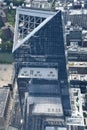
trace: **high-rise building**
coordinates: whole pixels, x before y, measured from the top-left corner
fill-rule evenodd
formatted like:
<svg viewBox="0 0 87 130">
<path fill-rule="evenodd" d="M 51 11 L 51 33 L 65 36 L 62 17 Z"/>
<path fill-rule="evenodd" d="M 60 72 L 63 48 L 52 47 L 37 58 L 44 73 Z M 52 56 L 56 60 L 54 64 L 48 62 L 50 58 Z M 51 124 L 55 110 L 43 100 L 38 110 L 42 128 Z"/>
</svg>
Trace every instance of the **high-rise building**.
<svg viewBox="0 0 87 130">
<path fill-rule="evenodd" d="M 55 12 L 43 10 L 36 9 L 22 8 L 19 7 L 17 10 L 16 19 L 15 29 L 14 42 L 13 48 L 14 62 L 17 77 L 18 84 L 19 96 L 22 110 L 24 119 L 24 128 L 30 130 L 61 130 L 65 130 L 69 129 L 70 130 L 67 125 L 65 119 L 71 115 L 69 88 L 67 74 L 67 64 L 65 48 L 65 43 L 63 33 L 63 27 L 61 11 Z M 73 128 L 74 129 L 78 130 L 77 129 L 77 127 Z"/>
</svg>

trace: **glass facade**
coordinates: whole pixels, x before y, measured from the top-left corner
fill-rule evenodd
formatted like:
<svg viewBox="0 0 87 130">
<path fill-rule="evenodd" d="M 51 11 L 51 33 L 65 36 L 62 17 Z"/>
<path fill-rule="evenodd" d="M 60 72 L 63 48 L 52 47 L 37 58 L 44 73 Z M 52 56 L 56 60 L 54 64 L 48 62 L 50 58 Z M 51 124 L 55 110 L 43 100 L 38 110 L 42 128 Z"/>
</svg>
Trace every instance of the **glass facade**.
<svg viewBox="0 0 87 130">
<path fill-rule="evenodd" d="M 59 71 L 59 76 L 62 81 L 62 77 L 64 80 L 67 79 L 66 67 L 65 52 L 64 44 L 63 31 L 61 15 L 61 12 L 59 12 L 47 23 L 37 32 L 36 32 L 34 36 L 33 36 L 23 44 L 14 52 L 14 56 L 15 62 L 19 63 L 19 64 L 24 66 L 24 63 L 27 64 L 27 62 L 42 62 L 43 65 L 43 62 L 53 63 L 57 63 L 58 67 L 60 68 Z M 40 56 L 42 56 L 41 60 L 40 57 Z"/>
<path fill-rule="evenodd" d="M 20 72 L 21 68 L 26 67 L 48 68 L 49 71 L 49 68 L 55 68 L 57 71 L 58 75 L 58 79 L 56 80 L 51 80 L 37 79 L 39 78 L 33 79 L 32 77 L 32 81 L 31 85 L 28 84 L 29 80 L 29 78 L 26 78 L 25 83 L 23 84 L 23 90 L 22 87 L 22 83 L 20 86 L 21 81 L 25 80 L 21 78 L 18 78 L 19 89 L 19 93 L 22 98 L 23 92 L 28 91 L 30 95 L 36 96 L 34 95 L 41 96 L 58 97 L 61 99 L 62 103 L 61 103 L 63 108 L 64 114 L 64 115 L 68 115 L 70 111 L 70 107 L 69 90 L 66 65 L 67 64 L 66 60 L 65 51 L 64 39 L 63 34 L 63 27 L 62 20 L 61 11 L 57 11 L 59 12 L 54 12 L 54 14 L 50 20 L 49 20 L 38 30 L 28 39 L 13 52 L 14 58 L 14 63 L 17 75 Z M 26 88 L 24 91 L 24 85 L 25 84 Z M 45 19 L 46 21 L 46 17 L 42 22 L 42 24 Z M 45 12 L 44 10 L 43 12 Z M 32 17 L 34 17 L 33 15 Z M 27 83 L 27 87 L 26 85 Z M 28 87 L 29 85 L 29 89 Z M 37 90 L 36 88 L 37 86 Z M 48 94 L 47 92 L 48 90 Z"/>
</svg>

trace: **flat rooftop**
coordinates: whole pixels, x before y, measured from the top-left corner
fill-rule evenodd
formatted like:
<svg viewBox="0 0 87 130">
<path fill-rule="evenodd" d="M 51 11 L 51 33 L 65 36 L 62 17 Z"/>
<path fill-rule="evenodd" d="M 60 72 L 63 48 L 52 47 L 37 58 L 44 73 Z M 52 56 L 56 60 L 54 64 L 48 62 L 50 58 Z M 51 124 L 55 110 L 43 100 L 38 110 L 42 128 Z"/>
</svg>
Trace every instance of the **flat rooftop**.
<svg viewBox="0 0 87 130">
<path fill-rule="evenodd" d="M 84 119 L 83 115 L 82 102 L 82 97 L 81 92 L 79 88 L 71 88 L 70 91 L 71 107 L 71 117 L 67 117 L 66 119 L 67 125 L 71 125 L 84 126 Z"/>
<path fill-rule="evenodd" d="M 8 64 L 0 64 L 0 87 L 6 86 L 11 83 L 12 79 L 13 71 L 13 66 Z"/>
<path fill-rule="evenodd" d="M 37 96 L 33 96 L 29 95 L 28 98 L 28 103 L 31 104 L 35 103 L 38 104 L 43 104 L 41 103 L 46 104 L 57 104 L 61 105 L 62 104 L 61 99 L 60 97 L 45 97 L 47 96 L 44 97 L 39 95 Z"/>
<path fill-rule="evenodd" d="M 81 14 L 86 15 L 87 15 L 87 9 L 83 9 L 83 12 L 82 9 L 71 9 L 69 13 L 69 15 L 83 15 Z"/>
<path fill-rule="evenodd" d="M 28 106 L 30 104 L 34 104 L 33 111 L 32 109 L 33 114 L 38 115 L 44 114 L 45 115 L 50 115 L 63 116 L 63 112 L 61 98 L 59 97 L 48 97 L 34 96 L 28 96 L 27 100 Z M 26 111 L 29 112 L 29 110 Z"/>
<path fill-rule="evenodd" d="M 71 88 L 70 90 L 71 102 L 72 116 L 78 116 L 83 117 L 83 112 L 82 105 L 82 101 L 81 92 L 79 88 Z"/>
<path fill-rule="evenodd" d="M 74 80 L 83 81 L 87 81 L 87 74 L 70 74 L 69 77 L 70 80 Z"/>
<path fill-rule="evenodd" d="M 49 115 L 62 116 L 63 116 L 63 112 L 61 108 L 62 108 L 62 105 L 60 104 L 53 104 L 49 103 L 51 104 L 47 104 L 41 103 L 43 104 L 38 104 L 34 105 L 32 113 L 36 115 L 41 114 L 47 115 L 45 114 Z"/>
<path fill-rule="evenodd" d="M 66 120 L 66 124 L 70 126 L 70 125 L 73 126 L 84 126 L 84 118 L 80 117 L 69 117 L 71 118 L 67 117 Z"/>
<path fill-rule="evenodd" d="M 17 10 L 19 14 L 23 14 L 33 16 L 37 16 L 38 15 L 40 17 L 46 18 L 55 14 L 56 12 L 49 10 L 40 9 L 36 8 L 35 10 L 35 8 L 31 8 L 23 7 L 24 8 L 18 7 Z"/>
<path fill-rule="evenodd" d="M 79 53 L 87 54 L 87 48 L 85 47 L 72 46 L 68 46 L 70 47 L 67 47 L 67 51 L 73 53 L 75 52 L 76 54 L 76 52 Z"/>
<path fill-rule="evenodd" d="M 83 67 L 81 68 L 87 67 L 87 62 L 76 62 L 72 61 L 74 62 L 68 62 L 68 66 L 71 67 Z"/>
<path fill-rule="evenodd" d="M 9 91 L 9 88 L 0 88 L 0 117 L 3 117 L 4 115 L 4 113 L 6 105 L 7 100 L 9 93 L 10 89 Z"/>
<path fill-rule="evenodd" d="M 37 78 L 42 79 L 55 80 L 59 79 L 58 78 L 58 70 L 54 68 L 35 68 L 25 67 L 21 69 L 19 73 L 18 78 L 34 78 L 39 79 Z"/>
</svg>

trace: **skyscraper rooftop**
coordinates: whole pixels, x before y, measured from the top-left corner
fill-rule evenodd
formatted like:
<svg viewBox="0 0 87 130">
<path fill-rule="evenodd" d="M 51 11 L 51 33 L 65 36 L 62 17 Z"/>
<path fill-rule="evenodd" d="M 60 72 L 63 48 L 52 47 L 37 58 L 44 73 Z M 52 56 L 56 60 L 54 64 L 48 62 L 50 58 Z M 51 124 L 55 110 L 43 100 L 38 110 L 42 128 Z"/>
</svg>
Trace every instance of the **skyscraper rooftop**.
<svg viewBox="0 0 87 130">
<path fill-rule="evenodd" d="M 34 34 L 39 30 L 54 17 L 57 13 L 57 12 L 48 11 L 44 10 L 34 9 L 20 8 L 20 6 L 17 10 L 16 17 L 16 21 L 19 21 L 17 22 L 16 23 L 15 28 L 14 43 L 13 48 L 13 52 L 18 48 L 25 42 L 31 38 L 31 37 L 36 35 Z"/>
</svg>

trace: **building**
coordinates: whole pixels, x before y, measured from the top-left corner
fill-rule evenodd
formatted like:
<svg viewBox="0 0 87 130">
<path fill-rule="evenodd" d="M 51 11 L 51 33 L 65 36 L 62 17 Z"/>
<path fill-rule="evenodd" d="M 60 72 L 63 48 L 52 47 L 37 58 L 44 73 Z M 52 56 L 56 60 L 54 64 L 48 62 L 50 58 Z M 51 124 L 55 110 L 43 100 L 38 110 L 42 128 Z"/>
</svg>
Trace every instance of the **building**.
<svg viewBox="0 0 87 130">
<path fill-rule="evenodd" d="M 87 16 L 87 9 L 81 9 L 83 8 L 79 9 L 71 9 L 69 12 L 69 19 L 71 22 L 73 26 L 77 26 L 75 25 L 82 27 L 83 29 L 87 29 L 87 22 L 86 24 Z"/>
<path fill-rule="evenodd" d="M 7 116 L 8 112 L 7 114 L 9 105 L 10 97 L 10 92 L 9 88 L 0 88 L 0 130 L 5 130 L 7 125 L 6 124 L 7 120 L 8 120 Z"/>
<path fill-rule="evenodd" d="M 77 46 L 73 47 L 75 46 L 70 46 L 68 49 L 68 60 L 69 74 L 69 79 L 71 84 L 74 85 L 79 86 L 77 87 L 81 88 L 81 92 L 85 94 L 86 92 L 87 78 L 87 58 L 86 60 L 87 55 L 86 52 L 87 54 L 86 50 L 87 50 L 85 47 L 79 47 Z"/>
<path fill-rule="evenodd" d="M 74 46 L 73 45 L 68 47 L 67 46 L 68 59 L 68 61 L 74 61 L 78 62 L 76 61 L 81 62 L 86 62 L 87 60 L 87 48 L 85 47 L 79 47 L 78 45 Z"/>
<path fill-rule="evenodd" d="M 49 9 L 51 5 L 48 1 L 49 0 L 32 0 L 31 5 L 31 7 L 38 8 L 42 8 L 47 9 L 48 8 Z"/>
<path fill-rule="evenodd" d="M 39 8 L 44 9 L 55 9 L 57 2 L 56 4 L 56 0 L 50 1 L 52 0 L 31 0 L 33 1 L 29 0 L 25 0 L 26 6 L 27 7 L 37 8 L 41 9 Z"/>
<path fill-rule="evenodd" d="M 86 33 L 84 37 L 83 35 L 83 41 L 82 45 L 83 47 L 87 47 L 87 35 Z"/>
<path fill-rule="evenodd" d="M 13 90 L 15 78 L 14 79 L 15 75 L 15 71 L 13 67 L 13 65 L 7 64 L 0 64 L 0 75 L 1 73 L 0 78 L 0 87 L 9 87 L 11 91 Z M 8 75 L 9 75 L 9 76 L 8 77 Z"/>
<path fill-rule="evenodd" d="M 68 6 L 67 4 L 66 8 L 62 8 L 61 10 L 63 11 L 64 20 L 65 26 L 67 23 L 67 21 L 71 21 L 71 25 L 74 26 L 78 26 L 84 29 L 87 29 L 87 21 L 86 23 L 87 19 L 87 9 L 83 8 L 73 9 L 73 7 L 72 6 Z"/>
<path fill-rule="evenodd" d="M 66 121 L 66 117 L 71 117 L 71 110 L 70 99 L 69 88 L 67 72 L 68 68 L 67 66 L 67 62 L 65 48 L 65 42 L 63 34 L 64 30 L 63 25 L 61 11 L 49 11 L 36 9 L 24 8 L 20 8 L 20 7 L 17 9 L 16 18 L 14 41 L 13 49 L 14 63 L 17 79 L 21 108 L 24 120 L 24 129 L 29 130 L 46 130 L 51 129 L 56 130 L 70 130 L 68 129 L 75 130 L 79 129 L 77 124 L 77 127 L 71 126 L 67 125 Z"/>
<path fill-rule="evenodd" d="M 71 117 L 67 117 L 66 119 L 67 125 L 72 125 L 72 130 L 73 128 L 73 127 L 77 127 L 78 130 L 83 130 L 84 128 L 84 119 L 83 115 L 82 102 L 82 97 L 81 93 L 80 88 L 71 88 L 70 91 L 71 104 L 71 108 L 72 112 L 71 113 Z"/>
<path fill-rule="evenodd" d="M 7 40 L 11 40 L 12 42 L 13 38 L 13 30 L 11 29 L 13 29 L 8 23 L 6 26 L 6 22 L 4 27 L 2 27 L 2 34 L 5 35 Z"/>
<path fill-rule="evenodd" d="M 78 27 L 71 27 L 69 31 L 68 29 L 68 33 L 66 34 L 66 38 L 67 46 L 74 45 L 72 46 L 79 45 L 77 46 L 82 46 L 82 29 Z"/>
</svg>

